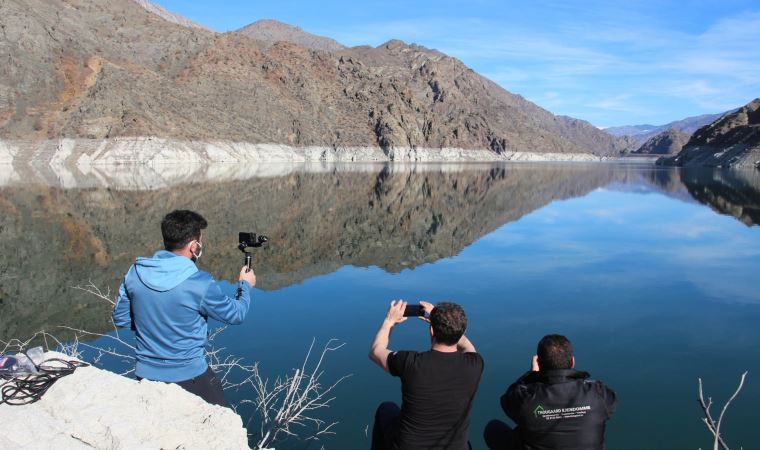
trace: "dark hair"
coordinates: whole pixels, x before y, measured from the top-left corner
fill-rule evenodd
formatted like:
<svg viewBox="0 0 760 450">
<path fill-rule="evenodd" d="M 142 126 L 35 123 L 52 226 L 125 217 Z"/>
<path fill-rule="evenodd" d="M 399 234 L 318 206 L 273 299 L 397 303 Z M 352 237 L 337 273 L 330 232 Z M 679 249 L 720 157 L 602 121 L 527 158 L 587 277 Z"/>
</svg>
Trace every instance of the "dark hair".
<svg viewBox="0 0 760 450">
<path fill-rule="evenodd" d="M 175 210 L 165 216 L 161 223 L 161 228 L 165 250 L 172 251 L 181 249 L 191 241 L 200 238 L 201 230 L 207 228 L 207 222 L 200 214 L 187 210 Z"/>
<path fill-rule="evenodd" d="M 467 318 L 462 307 L 457 304 L 446 302 L 441 302 L 434 307 L 430 315 L 430 321 L 433 329 L 435 341 L 441 344 L 448 345 L 455 345 L 460 339 L 464 333 L 467 326 Z"/>
<path fill-rule="evenodd" d="M 569 340 L 564 336 L 556 334 L 551 334 L 543 337 L 539 342 L 537 348 L 538 363 L 541 370 L 567 369 L 571 369 L 573 365 L 572 363 L 573 353 L 572 346 Z"/>
</svg>

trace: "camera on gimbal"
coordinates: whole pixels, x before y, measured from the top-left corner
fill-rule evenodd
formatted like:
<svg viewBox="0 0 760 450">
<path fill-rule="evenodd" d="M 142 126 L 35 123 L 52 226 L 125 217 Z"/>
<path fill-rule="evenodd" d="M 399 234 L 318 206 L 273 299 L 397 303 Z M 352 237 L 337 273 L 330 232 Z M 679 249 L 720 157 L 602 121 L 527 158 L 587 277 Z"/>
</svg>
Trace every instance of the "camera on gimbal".
<svg viewBox="0 0 760 450">
<path fill-rule="evenodd" d="M 251 253 L 246 250 L 249 248 L 262 248 L 268 241 L 268 237 L 264 235 L 248 232 L 239 232 L 239 243 L 238 248 L 245 254 L 245 264 L 250 270 L 251 266 Z"/>
</svg>

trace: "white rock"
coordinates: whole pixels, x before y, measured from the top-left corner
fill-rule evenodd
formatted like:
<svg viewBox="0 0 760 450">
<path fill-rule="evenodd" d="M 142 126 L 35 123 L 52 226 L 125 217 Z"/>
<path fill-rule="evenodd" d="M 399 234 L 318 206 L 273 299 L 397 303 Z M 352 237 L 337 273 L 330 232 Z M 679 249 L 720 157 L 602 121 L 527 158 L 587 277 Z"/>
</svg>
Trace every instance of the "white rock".
<svg viewBox="0 0 760 450">
<path fill-rule="evenodd" d="M 138 448 L 193 449 L 235 449 L 248 448 L 247 434 L 240 417 L 230 409 L 208 404 L 200 398 L 185 391 L 177 385 L 147 381 L 138 381 L 92 367 L 84 367 L 57 381 L 37 403 L 20 406 L 0 405 L 0 448 L 49 449 L 134 449 Z M 71 359 L 60 354 L 49 352 L 44 356 Z"/>
</svg>

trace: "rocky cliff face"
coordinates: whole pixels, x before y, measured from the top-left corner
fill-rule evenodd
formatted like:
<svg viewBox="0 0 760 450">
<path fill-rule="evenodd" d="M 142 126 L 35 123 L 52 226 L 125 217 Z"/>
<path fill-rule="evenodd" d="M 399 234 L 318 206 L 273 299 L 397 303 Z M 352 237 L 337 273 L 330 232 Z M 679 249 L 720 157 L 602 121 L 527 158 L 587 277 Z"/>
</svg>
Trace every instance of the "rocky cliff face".
<svg viewBox="0 0 760 450">
<path fill-rule="evenodd" d="M 685 166 L 742 167 L 760 167 L 760 97 L 733 113 L 727 115 L 695 132 L 681 152 L 672 157 L 658 159 L 658 164 Z"/>
<path fill-rule="evenodd" d="M 643 145 L 633 152 L 633 154 L 660 155 L 672 155 L 678 153 L 683 147 L 689 139 L 690 135 L 674 129 L 669 129 L 647 140 Z"/>
<path fill-rule="evenodd" d="M 498 153 L 508 151 L 617 154 L 620 149 L 614 138 L 581 121 L 558 117 L 484 79 L 457 60 L 427 49 L 394 41 L 377 48 L 362 47 L 325 52 L 286 42 L 270 44 L 236 33 L 219 34 L 169 23 L 132 1 L 106 0 L 6 0 L 0 4 L 1 52 L 8 57 L 0 67 L 0 139 L 34 139 L 67 137 L 110 138 L 121 136 L 149 136 L 200 141 L 221 140 L 238 142 L 339 148 L 352 147 L 379 147 L 387 154 L 418 147 L 476 149 Z"/>
<path fill-rule="evenodd" d="M 308 33 L 299 27 L 292 26 L 278 21 L 265 19 L 259 20 L 236 31 L 257 40 L 271 44 L 278 42 L 287 42 L 295 44 L 308 49 L 319 50 L 330 52 L 338 51 L 347 48 L 333 39 Z"/>
</svg>

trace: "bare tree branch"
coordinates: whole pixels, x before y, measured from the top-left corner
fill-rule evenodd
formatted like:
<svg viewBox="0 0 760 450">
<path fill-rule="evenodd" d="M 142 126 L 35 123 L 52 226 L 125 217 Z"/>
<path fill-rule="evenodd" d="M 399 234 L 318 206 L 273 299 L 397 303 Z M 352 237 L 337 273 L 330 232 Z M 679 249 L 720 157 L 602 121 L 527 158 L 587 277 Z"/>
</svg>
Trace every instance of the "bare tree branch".
<svg viewBox="0 0 760 450">
<path fill-rule="evenodd" d="M 713 450 L 730 450 L 728 446 L 723 439 L 720 430 L 724 416 L 731 402 L 736 398 L 743 387 L 748 371 L 746 371 L 741 375 L 738 387 L 730 398 L 725 403 L 718 418 L 717 423 L 713 418 L 711 412 L 712 400 L 709 396 L 707 402 L 705 402 L 703 391 L 703 386 L 702 379 L 698 377 L 699 391 L 699 401 L 705 417 L 701 419 L 714 437 Z"/>
<path fill-rule="evenodd" d="M 336 344 L 336 339 L 330 339 L 324 347 L 315 365 L 309 369 L 309 362 L 315 342 L 313 339 L 300 369 L 295 369 L 293 374 L 282 378 L 277 378 L 270 390 L 268 380 L 262 379 L 257 372 L 254 385 L 258 395 L 252 402 L 261 416 L 261 436 L 255 447 L 264 449 L 277 440 L 280 434 L 294 436 L 298 435 L 291 427 L 313 425 L 317 430 L 306 439 L 318 439 L 323 435 L 333 434 L 332 429 L 338 422 L 327 423 L 311 415 L 314 410 L 328 407 L 335 397 L 328 397 L 335 387 L 351 375 L 343 376 L 332 384 L 326 387 L 321 384 L 320 379 L 324 373 L 321 369 L 322 363 L 328 353 L 340 349 L 345 344 Z"/>
<path fill-rule="evenodd" d="M 107 287 L 105 293 L 97 286 L 90 280 L 88 280 L 88 284 L 83 286 L 80 285 L 74 286 L 71 288 L 78 290 L 91 294 L 107 302 L 113 306 L 115 306 L 115 300 L 111 299 L 111 294 L 110 287 Z"/>
<path fill-rule="evenodd" d="M 25 340 L 13 339 L 6 341 L 0 340 L 0 347 L 2 347 L 1 353 L 7 353 L 11 351 L 19 352 L 29 347 L 31 343 L 41 338 L 46 344 L 46 348 L 51 348 L 47 344 L 47 337 L 56 342 L 56 348 L 62 349 L 69 348 L 69 345 L 65 344 L 60 341 L 53 335 L 44 330 L 41 330 Z M 68 354 L 64 351 L 61 352 Z"/>
</svg>

